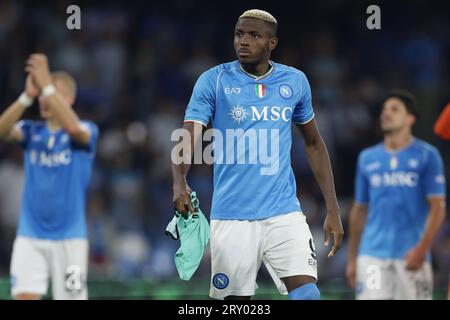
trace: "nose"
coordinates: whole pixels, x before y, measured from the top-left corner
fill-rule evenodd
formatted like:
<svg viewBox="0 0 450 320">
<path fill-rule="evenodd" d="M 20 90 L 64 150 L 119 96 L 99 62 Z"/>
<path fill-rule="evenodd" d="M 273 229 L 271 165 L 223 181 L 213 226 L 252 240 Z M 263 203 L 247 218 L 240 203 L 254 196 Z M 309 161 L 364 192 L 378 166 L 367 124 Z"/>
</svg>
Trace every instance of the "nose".
<svg viewBox="0 0 450 320">
<path fill-rule="evenodd" d="M 391 112 L 386 110 L 384 110 L 381 115 L 381 118 L 384 119 L 389 120 L 391 117 Z"/>
<path fill-rule="evenodd" d="M 245 46 L 245 47 L 249 46 L 248 39 L 247 35 L 245 33 L 240 39 L 240 46 Z"/>
</svg>

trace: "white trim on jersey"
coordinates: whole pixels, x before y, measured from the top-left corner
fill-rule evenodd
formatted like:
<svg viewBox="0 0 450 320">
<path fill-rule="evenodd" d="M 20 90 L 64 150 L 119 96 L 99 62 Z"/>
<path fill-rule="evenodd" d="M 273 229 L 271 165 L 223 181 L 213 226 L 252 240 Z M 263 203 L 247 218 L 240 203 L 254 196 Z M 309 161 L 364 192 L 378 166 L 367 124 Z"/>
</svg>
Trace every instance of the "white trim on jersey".
<svg viewBox="0 0 450 320">
<path fill-rule="evenodd" d="M 185 118 L 184 123 L 189 122 L 199 123 L 200 124 L 206 127 L 207 127 L 207 124 L 204 123 L 198 120 L 186 119 Z"/>
<path fill-rule="evenodd" d="M 294 123 L 302 125 L 306 124 L 313 120 L 315 117 L 315 113 L 313 113 L 312 117 L 308 120 L 304 122 L 299 122 L 293 121 Z"/>
</svg>

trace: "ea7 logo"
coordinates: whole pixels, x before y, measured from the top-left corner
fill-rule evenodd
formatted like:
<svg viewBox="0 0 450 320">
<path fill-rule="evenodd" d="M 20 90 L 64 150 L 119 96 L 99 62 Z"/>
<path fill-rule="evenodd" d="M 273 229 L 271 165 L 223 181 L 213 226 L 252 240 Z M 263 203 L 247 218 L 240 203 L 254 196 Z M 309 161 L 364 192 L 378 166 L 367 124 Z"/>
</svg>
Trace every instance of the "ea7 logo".
<svg viewBox="0 0 450 320">
<path fill-rule="evenodd" d="M 231 87 L 233 88 L 225 87 L 224 90 L 225 94 L 239 94 L 241 92 L 241 88 L 237 87 Z"/>
</svg>

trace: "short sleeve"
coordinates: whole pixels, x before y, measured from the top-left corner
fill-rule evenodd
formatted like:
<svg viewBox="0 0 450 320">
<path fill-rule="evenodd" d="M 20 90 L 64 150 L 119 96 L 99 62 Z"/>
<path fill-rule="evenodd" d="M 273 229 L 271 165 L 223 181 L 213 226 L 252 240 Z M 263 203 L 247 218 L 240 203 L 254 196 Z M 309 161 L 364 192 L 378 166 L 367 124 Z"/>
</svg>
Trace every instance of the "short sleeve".
<svg viewBox="0 0 450 320">
<path fill-rule="evenodd" d="M 442 157 L 437 149 L 431 149 L 428 154 L 425 165 L 423 171 L 423 178 L 422 176 L 423 187 L 427 196 L 427 197 L 434 196 L 446 196 L 446 184 L 443 163 Z"/>
<path fill-rule="evenodd" d="M 361 153 L 358 157 L 356 170 L 355 181 L 355 202 L 359 203 L 360 204 L 367 204 L 369 201 L 369 184 L 366 175 L 364 174 L 363 161 L 362 162 L 363 157 Z"/>
<path fill-rule="evenodd" d="M 31 140 L 31 135 L 32 129 L 34 122 L 30 120 L 21 120 L 15 124 L 15 128 L 19 129 L 21 131 L 22 135 L 22 139 L 19 143 L 22 148 L 26 150 L 29 144 L 30 138 Z"/>
<path fill-rule="evenodd" d="M 305 124 L 310 121 L 314 118 L 314 113 L 312 105 L 311 89 L 308 80 L 306 76 L 303 72 L 300 72 L 301 91 L 301 95 L 299 100 L 295 107 L 292 119 L 294 123 Z"/>
<path fill-rule="evenodd" d="M 195 85 L 188 105 L 186 111 L 184 121 L 194 121 L 202 123 L 205 127 L 209 122 L 210 118 L 213 116 L 215 108 L 216 92 L 216 83 L 217 79 L 216 73 L 216 69 L 210 69 L 202 74 L 198 79 Z"/>
</svg>

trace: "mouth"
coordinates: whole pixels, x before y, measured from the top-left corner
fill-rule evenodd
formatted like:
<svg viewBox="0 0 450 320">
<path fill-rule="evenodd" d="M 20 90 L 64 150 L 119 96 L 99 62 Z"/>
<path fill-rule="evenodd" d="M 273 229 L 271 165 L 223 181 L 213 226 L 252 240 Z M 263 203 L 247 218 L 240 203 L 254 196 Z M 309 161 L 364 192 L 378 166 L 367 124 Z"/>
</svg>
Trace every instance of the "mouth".
<svg viewBox="0 0 450 320">
<path fill-rule="evenodd" d="M 391 125 L 393 125 L 391 121 L 382 121 L 380 125 L 381 125 L 381 128 L 389 128 L 393 126 Z"/>
<path fill-rule="evenodd" d="M 251 52 L 249 50 L 245 49 L 239 49 L 238 52 L 238 56 L 241 57 L 247 57 L 251 55 Z"/>
</svg>

